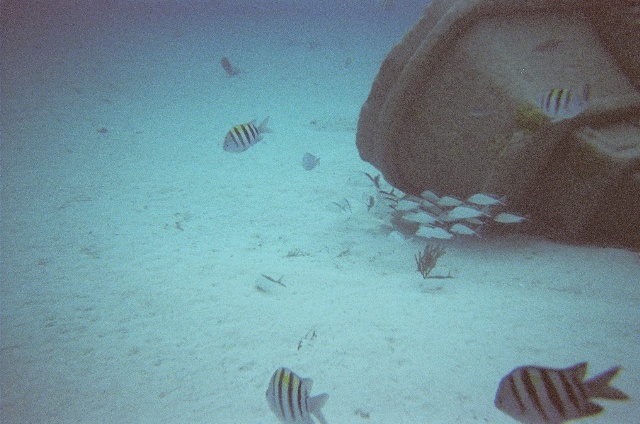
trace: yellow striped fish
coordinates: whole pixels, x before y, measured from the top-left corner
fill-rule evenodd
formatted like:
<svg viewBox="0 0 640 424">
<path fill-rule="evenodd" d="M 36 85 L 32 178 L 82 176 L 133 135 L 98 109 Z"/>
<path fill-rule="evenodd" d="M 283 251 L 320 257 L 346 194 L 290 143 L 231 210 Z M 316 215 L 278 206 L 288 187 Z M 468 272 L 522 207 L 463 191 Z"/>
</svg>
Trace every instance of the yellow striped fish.
<svg viewBox="0 0 640 424">
<path fill-rule="evenodd" d="M 611 380 L 616 376 L 620 368 L 614 367 L 600 374 L 585 381 L 587 363 L 583 362 L 564 369 L 557 369 L 528 366 L 516 368 L 501 380 L 494 402 L 496 407 L 518 421 L 528 424 L 561 424 L 569 420 L 591 416 L 601 412 L 603 407 L 591 401 L 591 398 L 601 398 L 615 400 L 623 400 L 628 399 L 627 395 L 621 391 L 609 385 Z"/>
<path fill-rule="evenodd" d="M 238 125 L 229 130 L 225 137 L 223 147 L 224 150 L 230 152 L 242 152 L 246 150 L 251 146 L 262 140 L 262 134 L 267 133 L 272 131 L 267 127 L 269 117 L 266 117 L 259 126 L 256 126 L 256 119 L 248 123 Z"/>
<path fill-rule="evenodd" d="M 558 121 L 571 118 L 576 116 L 582 112 L 588 107 L 590 90 L 589 85 L 585 84 L 583 88 L 582 92 L 577 92 L 572 89 L 564 88 L 559 88 L 553 89 L 539 96 L 537 100 L 537 105 L 540 110 L 554 121 Z"/>
<path fill-rule="evenodd" d="M 305 378 L 301 378 L 289 369 L 281 367 L 276 370 L 271 379 L 266 394 L 266 398 L 270 408 L 280 420 L 283 424 L 314 424 L 311 413 L 319 420 L 320 424 L 327 424 L 321 410 L 328 398 L 328 394 L 324 393 L 316 396 L 310 397 L 309 393 L 313 383 L 311 379 Z"/>
</svg>

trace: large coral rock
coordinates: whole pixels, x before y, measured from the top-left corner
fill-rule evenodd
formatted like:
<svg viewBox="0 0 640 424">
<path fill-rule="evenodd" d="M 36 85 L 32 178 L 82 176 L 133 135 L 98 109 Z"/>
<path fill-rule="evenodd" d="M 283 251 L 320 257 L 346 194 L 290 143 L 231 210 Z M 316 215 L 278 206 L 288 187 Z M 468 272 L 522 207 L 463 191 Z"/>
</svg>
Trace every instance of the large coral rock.
<svg viewBox="0 0 640 424">
<path fill-rule="evenodd" d="M 640 247 L 640 45 L 640 7 L 635 0 L 433 0 L 422 18 L 385 59 L 360 114 L 356 143 L 362 158 L 380 169 L 387 181 L 405 192 L 417 194 L 429 188 L 437 193 L 465 197 L 478 191 L 508 196 L 510 208 L 531 216 L 547 233 L 561 239 Z M 590 88 L 589 108 L 574 118 L 556 121 L 541 119 L 541 113 L 534 107 L 537 96 L 556 87 L 577 90 L 586 85 Z"/>
</svg>

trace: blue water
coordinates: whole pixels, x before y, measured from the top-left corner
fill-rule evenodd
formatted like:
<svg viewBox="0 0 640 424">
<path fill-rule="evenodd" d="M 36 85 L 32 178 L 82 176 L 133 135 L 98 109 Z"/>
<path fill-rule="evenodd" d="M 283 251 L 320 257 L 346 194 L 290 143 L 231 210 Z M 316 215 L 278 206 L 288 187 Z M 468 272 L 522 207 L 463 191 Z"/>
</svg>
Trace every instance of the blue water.
<svg viewBox="0 0 640 424">
<path fill-rule="evenodd" d="M 426 2 L 399 0 L 387 11 L 376 1 L 272 2 L 101 2 L 85 0 L 72 2 L 2 1 L 1 169 L 2 197 L 1 379 L 2 423 L 155 422 L 276 423 L 264 396 L 272 372 L 281 365 L 315 381 L 312 393 L 330 393 L 323 411 L 329 423 L 515 422 L 492 406 L 499 379 L 516 366 L 534 363 L 559 368 L 590 360 L 590 376 L 616 364 L 624 368 L 614 384 L 637 400 L 640 390 L 638 259 L 637 252 L 563 245 L 516 236 L 449 244 L 434 274 L 455 277 L 425 283 L 415 269 L 413 256 L 425 243 L 391 234 L 388 220 L 367 210 L 367 200 L 375 191 L 363 172 L 378 174 L 372 166 L 361 161 L 354 143 L 358 115 L 384 57 L 422 15 Z M 267 116 L 274 131 L 241 155 L 222 151 L 222 141 L 230 127 Z M 636 400 L 624 403 L 607 402 L 605 414 L 586 422 L 633 423 L 640 410 Z M 230 78 L 219 64 L 225 55 L 242 73 Z M 321 158 L 315 169 L 305 171 L 301 162 L 305 152 Z"/>
</svg>

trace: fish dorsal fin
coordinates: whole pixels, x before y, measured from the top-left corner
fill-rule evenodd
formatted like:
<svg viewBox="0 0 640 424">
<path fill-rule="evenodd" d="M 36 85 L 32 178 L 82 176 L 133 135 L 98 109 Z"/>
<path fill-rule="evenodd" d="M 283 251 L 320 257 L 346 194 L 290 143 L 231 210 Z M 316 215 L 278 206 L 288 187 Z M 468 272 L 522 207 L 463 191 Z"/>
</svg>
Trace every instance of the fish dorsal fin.
<svg viewBox="0 0 640 424">
<path fill-rule="evenodd" d="M 328 399 L 329 395 L 325 393 L 315 396 L 309 398 L 309 409 L 312 414 L 316 416 L 321 424 L 327 424 L 327 423 L 321 411 L 321 409 L 324 405 Z"/>
<path fill-rule="evenodd" d="M 311 391 L 313 384 L 313 380 L 310 378 L 301 378 L 301 386 L 305 389 L 306 389 L 308 393 Z"/>
<path fill-rule="evenodd" d="M 274 131 L 272 129 L 268 127 L 269 118 L 271 118 L 268 116 L 264 118 L 264 119 L 257 128 L 260 133 L 270 133 Z"/>
<path fill-rule="evenodd" d="M 567 370 L 569 374 L 573 377 L 578 381 L 584 381 L 587 372 L 588 364 L 587 362 L 582 362 L 573 366 Z"/>
<path fill-rule="evenodd" d="M 585 416 L 590 416 L 598 414 L 603 411 L 604 408 L 602 406 L 592 402 L 588 402 L 585 406 Z"/>
<path fill-rule="evenodd" d="M 616 376 L 620 369 L 620 367 L 614 367 L 584 382 L 584 386 L 589 397 L 601 398 L 615 400 L 624 400 L 629 399 L 628 395 L 616 388 L 609 385 L 612 379 Z"/>
</svg>

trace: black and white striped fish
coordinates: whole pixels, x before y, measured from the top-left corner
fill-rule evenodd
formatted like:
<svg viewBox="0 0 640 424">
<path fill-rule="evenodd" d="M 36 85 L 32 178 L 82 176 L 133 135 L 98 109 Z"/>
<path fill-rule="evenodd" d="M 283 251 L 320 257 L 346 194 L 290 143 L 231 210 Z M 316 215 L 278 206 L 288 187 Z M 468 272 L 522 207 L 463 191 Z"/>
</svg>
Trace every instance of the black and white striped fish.
<svg viewBox="0 0 640 424">
<path fill-rule="evenodd" d="M 613 387 L 609 386 L 610 382 L 616 375 L 620 368 L 614 367 L 600 374 L 585 381 L 587 363 L 583 362 L 564 369 L 557 369 L 528 366 L 516 368 L 501 380 L 494 402 L 495 406 L 518 421 L 528 424 L 561 424 L 568 420 L 591 416 L 600 412 L 605 408 L 595 403 L 591 402 L 591 398 L 600 398 L 616 400 L 623 400 L 628 399 L 628 395 Z"/>
<path fill-rule="evenodd" d="M 223 147 L 224 150 L 230 152 L 242 152 L 246 150 L 251 146 L 262 140 L 263 134 L 271 131 L 267 126 L 269 117 L 266 117 L 259 126 L 256 126 L 256 119 L 248 123 L 238 125 L 229 130 L 225 137 Z"/>
<path fill-rule="evenodd" d="M 581 92 L 568 88 L 556 88 L 540 95 L 537 100 L 537 105 L 542 112 L 554 121 L 558 121 L 571 118 L 583 112 L 589 106 L 590 88 L 589 84 L 585 84 Z"/>
<path fill-rule="evenodd" d="M 266 392 L 266 397 L 270 408 L 280 420 L 284 424 L 314 424 L 311 414 L 315 415 L 321 424 L 327 424 L 320 410 L 328 398 L 328 394 L 324 393 L 313 397 L 308 396 L 313 384 L 311 379 L 305 378 L 301 378 L 289 369 L 281 367 L 276 370 L 272 377 Z"/>
</svg>

